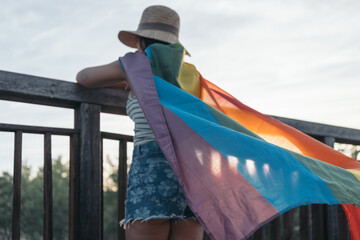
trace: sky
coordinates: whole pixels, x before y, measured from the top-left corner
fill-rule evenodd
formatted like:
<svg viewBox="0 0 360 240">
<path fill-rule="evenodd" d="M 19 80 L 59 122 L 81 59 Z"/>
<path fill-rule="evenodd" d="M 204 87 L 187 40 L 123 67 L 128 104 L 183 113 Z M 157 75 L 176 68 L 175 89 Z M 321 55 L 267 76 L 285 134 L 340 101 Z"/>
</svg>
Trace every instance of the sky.
<svg viewBox="0 0 360 240">
<path fill-rule="evenodd" d="M 166 5 L 174 9 L 179 13 L 181 21 L 180 40 L 193 57 L 184 59 L 196 66 L 199 71 L 204 77 L 230 93 L 245 104 L 263 113 L 273 115 L 345 127 L 360 129 L 360 1 L 356 0 L 296 0 L 260 0 L 256 1 L 234 0 L 200 0 L 194 1 L 110 0 L 105 1 L 87 0 L 82 1 L 8 0 L 1 0 L 0 17 L 0 69 L 3 70 L 75 82 L 76 73 L 84 67 L 109 63 L 128 52 L 133 50 L 121 44 L 117 38 L 118 30 L 136 30 L 143 9 L 148 6 L 157 4 Z M 73 127 L 73 110 L 43 107 L 0 101 L 0 123 L 30 124 L 44 126 Z M 102 130 L 131 134 L 134 125 L 125 117 L 102 114 Z M 0 134 L 0 159 L 11 159 L 7 149 L 11 149 L 12 142 L 10 134 Z M 30 146 L 27 158 L 35 158 L 41 148 Z M 54 153 L 64 154 L 58 151 L 54 148 Z"/>
</svg>

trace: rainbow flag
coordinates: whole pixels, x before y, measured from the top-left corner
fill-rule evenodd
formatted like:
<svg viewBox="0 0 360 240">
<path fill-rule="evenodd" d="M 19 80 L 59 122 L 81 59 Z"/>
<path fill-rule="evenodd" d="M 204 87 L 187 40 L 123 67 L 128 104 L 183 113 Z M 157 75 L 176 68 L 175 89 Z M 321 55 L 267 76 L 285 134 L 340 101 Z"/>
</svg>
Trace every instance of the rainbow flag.
<svg viewBox="0 0 360 240">
<path fill-rule="evenodd" d="M 119 59 L 127 74 L 133 90 L 162 150 L 183 187 L 189 205 L 209 235 L 214 239 L 245 239 L 253 234 L 260 227 L 274 218 L 297 206 L 316 203 L 323 204 L 341 204 L 345 210 L 350 228 L 352 239 L 360 239 L 360 164 L 355 160 L 347 157 L 327 146 L 289 126 L 249 108 L 221 89 L 203 78 L 192 64 L 183 63 L 184 49 L 178 44 L 167 46 L 155 44 L 146 49 L 146 55 L 142 53 L 130 53 Z"/>
</svg>

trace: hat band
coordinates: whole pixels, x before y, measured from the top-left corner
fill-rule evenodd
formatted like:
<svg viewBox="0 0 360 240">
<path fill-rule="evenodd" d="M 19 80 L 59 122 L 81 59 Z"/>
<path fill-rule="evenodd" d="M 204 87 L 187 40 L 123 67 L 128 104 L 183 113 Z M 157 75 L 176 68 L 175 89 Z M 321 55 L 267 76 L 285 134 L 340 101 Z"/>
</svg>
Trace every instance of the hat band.
<svg viewBox="0 0 360 240">
<path fill-rule="evenodd" d="M 178 36 L 179 29 L 171 25 L 163 23 L 154 22 L 150 22 L 148 23 L 140 23 L 138 29 L 139 30 L 158 30 L 172 33 Z"/>
</svg>

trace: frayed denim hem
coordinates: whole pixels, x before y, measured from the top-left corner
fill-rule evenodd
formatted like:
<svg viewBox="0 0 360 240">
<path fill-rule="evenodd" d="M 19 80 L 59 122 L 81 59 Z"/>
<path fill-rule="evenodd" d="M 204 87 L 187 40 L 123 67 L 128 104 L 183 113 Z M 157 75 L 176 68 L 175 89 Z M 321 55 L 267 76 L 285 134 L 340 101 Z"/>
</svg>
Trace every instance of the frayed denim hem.
<svg viewBox="0 0 360 240">
<path fill-rule="evenodd" d="M 181 221 L 192 220 L 197 220 L 196 217 L 192 217 L 180 216 L 173 214 L 169 216 L 160 215 L 156 216 L 151 216 L 145 219 L 143 218 L 133 218 L 127 219 L 129 220 L 124 219 L 119 222 L 121 228 L 122 226 L 124 229 L 128 229 L 130 225 L 134 223 L 136 221 L 141 221 L 141 223 L 146 222 L 150 220 L 157 219 L 168 219 L 175 223 L 175 224 Z"/>
</svg>

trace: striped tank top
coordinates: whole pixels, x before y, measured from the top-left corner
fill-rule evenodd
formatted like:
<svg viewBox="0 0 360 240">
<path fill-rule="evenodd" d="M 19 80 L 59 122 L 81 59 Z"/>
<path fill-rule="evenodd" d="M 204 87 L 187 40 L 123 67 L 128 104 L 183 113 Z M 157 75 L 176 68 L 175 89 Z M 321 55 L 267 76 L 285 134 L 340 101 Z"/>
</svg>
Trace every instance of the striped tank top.
<svg viewBox="0 0 360 240">
<path fill-rule="evenodd" d="M 142 144 L 149 142 L 156 141 L 156 139 L 154 135 L 152 130 L 149 125 L 135 96 L 133 98 L 130 91 L 128 98 L 126 107 L 126 111 L 129 117 L 133 120 L 135 124 L 134 135 L 134 146 Z"/>
</svg>

